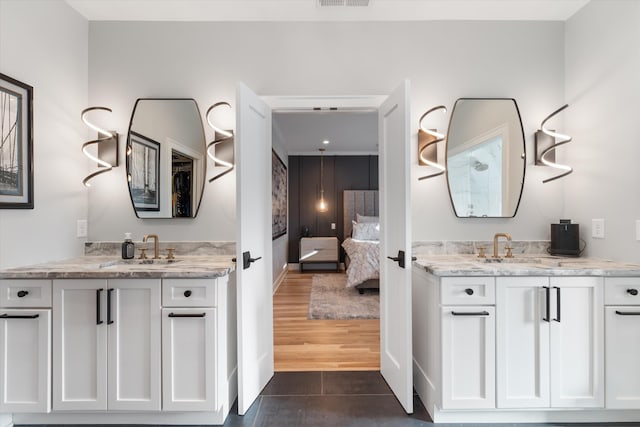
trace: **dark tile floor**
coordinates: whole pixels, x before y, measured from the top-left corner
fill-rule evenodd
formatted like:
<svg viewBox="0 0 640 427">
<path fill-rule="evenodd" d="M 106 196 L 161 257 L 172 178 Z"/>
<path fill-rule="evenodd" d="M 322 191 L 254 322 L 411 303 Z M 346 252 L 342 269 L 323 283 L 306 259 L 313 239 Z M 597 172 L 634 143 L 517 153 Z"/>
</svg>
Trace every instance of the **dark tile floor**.
<svg viewBox="0 0 640 427">
<path fill-rule="evenodd" d="M 394 396 L 379 372 L 280 372 L 275 374 L 251 408 L 244 416 L 238 416 L 235 405 L 226 421 L 225 426 L 311 427 L 320 426 L 342 427 L 347 426 L 364 426 L 368 427 L 381 426 L 434 426 L 421 401 L 415 395 L 414 400 L 414 413 L 408 416 Z M 499 424 L 506 427 L 524 426 L 531 427 L 569 426 L 573 427 L 584 426 L 595 427 L 603 424 L 555 424 Z M 490 424 L 434 424 L 439 427 L 488 427 Z M 606 426 L 640 427 L 640 423 L 610 423 Z"/>
</svg>

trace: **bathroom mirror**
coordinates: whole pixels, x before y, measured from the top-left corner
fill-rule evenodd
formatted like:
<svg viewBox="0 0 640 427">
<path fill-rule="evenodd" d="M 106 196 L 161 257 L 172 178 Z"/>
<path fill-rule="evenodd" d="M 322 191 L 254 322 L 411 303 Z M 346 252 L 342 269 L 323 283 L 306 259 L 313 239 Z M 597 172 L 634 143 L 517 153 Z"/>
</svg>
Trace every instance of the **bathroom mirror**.
<svg viewBox="0 0 640 427">
<path fill-rule="evenodd" d="M 206 142 L 200 112 L 194 99 L 167 99 L 141 98 L 136 101 L 132 114 L 127 138 L 126 165 L 129 191 L 134 211 L 139 218 L 174 218 L 183 217 L 192 218 L 196 216 L 204 188 L 206 172 Z"/>
<path fill-rule="evenodd" d="M 446 150 L 447 183 L 452 204 L 457 217 L 512 217 L 516 214 L 523 187 L 526 160 L 524 134 L 519 111 L 515 100 L 507 98 L 461 98 L 456 101 L 450 119 L 447 137 Z"/>
</svg>

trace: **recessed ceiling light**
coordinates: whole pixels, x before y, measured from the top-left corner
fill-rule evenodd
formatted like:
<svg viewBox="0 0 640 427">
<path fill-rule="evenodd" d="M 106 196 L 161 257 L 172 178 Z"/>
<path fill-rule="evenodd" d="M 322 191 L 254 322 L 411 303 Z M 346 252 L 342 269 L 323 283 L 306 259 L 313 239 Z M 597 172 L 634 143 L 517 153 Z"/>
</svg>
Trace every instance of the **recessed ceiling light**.
<svg viewBox="0 0 640 427">
<path fill-rule="evenodd" d="M 324 140 L 322 141 L 324 145 L 327 145 L 331 142 L 328 140 Z"/>
</svg>

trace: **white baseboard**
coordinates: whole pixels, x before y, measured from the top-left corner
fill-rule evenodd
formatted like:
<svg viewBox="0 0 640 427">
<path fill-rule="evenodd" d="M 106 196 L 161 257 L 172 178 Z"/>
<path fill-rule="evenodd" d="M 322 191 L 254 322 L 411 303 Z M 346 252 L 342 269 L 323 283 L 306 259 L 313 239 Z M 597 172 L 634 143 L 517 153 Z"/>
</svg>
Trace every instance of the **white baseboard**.
<svg viewBox="0 0 640 427">
<path fill-rule="evenodd" d="M 275 294 L 277 290 L 283 281 L 285 277 L 288 270 L 290 270 L 290 268 L 286 268 L 288 269 L 282 269 L 279 274 L 274 283 L 273 290 L 273 294 Z"/>
<path fill-rule="evenodd" d="M 0 427 L 12 427 L 13 425 L 13 418 L 12 414 L 0 414 Z"/>
</svg>

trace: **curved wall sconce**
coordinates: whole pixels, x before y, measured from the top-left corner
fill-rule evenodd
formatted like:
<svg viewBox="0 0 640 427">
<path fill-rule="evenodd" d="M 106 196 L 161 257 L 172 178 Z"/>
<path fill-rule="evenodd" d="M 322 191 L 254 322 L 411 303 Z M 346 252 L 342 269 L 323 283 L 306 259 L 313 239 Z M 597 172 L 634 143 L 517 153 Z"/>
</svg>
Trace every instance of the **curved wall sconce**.
<svg viewBox="0 0 640 427">
<path fill-rule="evenodd" d="M 446 168 L 437 162 L 437 144 L 445 139 L 445 134 L 440 133 L 435 130 L 424 127 L 422 123 L 425 117 L 431 113 L 438 110 L 443 110 L 443 113 L 446 113 L 446 107 L 442 105 L 431 108 L 419 118 L 418 145 L 418 155 L 419 165 L 423 165 L 435 167 L 438 171 L 434 173 L 417 178 L 419 180 L 423 180 L 435 177 L 444 174 Z"/>
<path fill-rule="evenodd" d="M 114 131 L 107 131 L 92 123 L 87 118 L 87 114 L 92 111 L 97 110 L 112 112 L 110 108 L 98 106 L 84 109 L 81 113 L 81 119 L 88 127 L 98 132 L 98 139 L 85 142 L 82 146 L 82 151 L 88 158 L 97 163 L 99 167 L 105 168 L 92 173 L 85 177 L 82 182 L 87 187 L 91 187 L 89 181 L 96 176 L 109 171 L 114 167 L 118 167 L 118 134 Z M 88 151 L 88 147 L 97 143 L 98 153 L 97 157 Z"/>
<path fill-rule="evenodd" d="M 211 118 L 211 114 L 216 108 L 226 106 L 232 108 L 228 102 L 218 102 L 209 107 L 206 113 L 206 119 L 208 124 L 214 131 L 214 140 L 207 144 L 206 153 L 214 162 L 214 166 L 225 166 L 227 169 L 209 179 L 209 183 L 231 172 L 234 168 L 234 135 L 233 130 L 224 130 L 214 124 Z M 211 149 L 215 149 L 213 153 Z"/>
<path fill-rule="evenodd" d="M 567 103 L 545 118 L 541 123 L 541 129 L 536 132 L 535 137 L 536 165 L 546 165 L 564 171 L 558 175 L 541 181 L 545 183 L 558 179 L 570 174 L 574 171 L 570 166 L 561 164 L 555 162 L 555 149 L 562 145 L 571 142 L 573 137 L 556 132 L 545 127 L 546 122 L 569 106 Z M 555 141 L 557 137 L 558 142 Z"/>
</svg>

